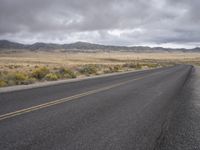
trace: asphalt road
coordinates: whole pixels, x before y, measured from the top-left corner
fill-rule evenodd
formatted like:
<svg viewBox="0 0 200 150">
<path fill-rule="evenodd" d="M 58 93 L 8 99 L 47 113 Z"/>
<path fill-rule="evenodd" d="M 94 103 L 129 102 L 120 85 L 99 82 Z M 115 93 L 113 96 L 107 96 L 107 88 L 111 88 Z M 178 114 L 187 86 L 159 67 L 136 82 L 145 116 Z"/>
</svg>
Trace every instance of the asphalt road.
<svg viewBox="0 0 200 150">
<path fill-rule="evenodd" d="M 177 116 L 180 116 L 179 110 L 186 110 L 180 104 L 185 104 L 188 98 L 187 91 L 191 86 L 187 83 L 190 78 L 191 66 L 183 65 L 165 68 L 145 71 L 135 72 L 105 77 L 89 79 L 80 81 L 24 90 L 10 92 L 4 93 L 0 93 L 0 149 L 3 150 L 130 150 L 172 149 L 178 147 L 173 147 L 174 143 L 171 142 L 172 137 L 180 140 L 181 136 L 176 137 L 174 130 L 178 132 L 177 123 Z M 180 102 L 181 97 L 186 97 L 186 100 Z"/>
<path fill-rule="evenodd" d="M 168 119 L 168 124 L 159 140 L 157 140 L 157 144 L 155 148 L 155 150 L 200 150 L 200 67 L 195 66 L 193 69 L 190 77 L 185 85 L 178 95 L 176 96 L 174 105 L 176 108 L 172 114 Z"/>
</svg>

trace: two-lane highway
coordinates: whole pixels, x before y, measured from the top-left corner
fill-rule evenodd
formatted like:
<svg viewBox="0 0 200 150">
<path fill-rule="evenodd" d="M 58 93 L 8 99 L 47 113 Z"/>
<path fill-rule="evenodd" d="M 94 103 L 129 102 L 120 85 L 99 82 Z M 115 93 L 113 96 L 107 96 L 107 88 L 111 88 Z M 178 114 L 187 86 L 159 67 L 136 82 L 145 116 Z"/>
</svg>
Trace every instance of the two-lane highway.
<svg viewBox="0 0 200 150">
<path fill-rule="evenodd" d="M 90 79 L 79 81 L 31 89 L 0 93 L 0 149 L 11 150 L 15 149 L 24 150 L 30 149 L 36 150 L 40 149 L 57 150 L 78 150 L 83 149 L 88 150 L 92 149 L 117 150 L 121 149 L 125 150 L 134 149 L 154 149 L 156 143 L 163 131 L 163 129 L 167 123 L 166 119 L 175 108 L 174 101 L 174 97 L 179 93 L 188 77 L 192 66 L 180 65 L 178 66 L 165 68 L 145 71 L 133 72 L 117 75 Z"/>
</svg>

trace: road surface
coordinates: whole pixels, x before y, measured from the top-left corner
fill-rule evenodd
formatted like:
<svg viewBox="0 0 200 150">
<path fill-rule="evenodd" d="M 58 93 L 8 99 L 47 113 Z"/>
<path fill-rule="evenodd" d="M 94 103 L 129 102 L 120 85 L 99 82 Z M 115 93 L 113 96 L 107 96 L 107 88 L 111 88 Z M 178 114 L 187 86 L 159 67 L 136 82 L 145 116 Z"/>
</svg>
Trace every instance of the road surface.
<svg viewBox="0 0 200 150">
<path fill-rule="evenodd" d="M 117 75 L 83 80 L 79 81 L 24 90 L 0 93 L 0 149 L 3 150 L 97 150 L 131 150 L 172 149 L 180 148 L 179 144 L 181 144 L 180 140 L 183 136 L 176 136 L 179 132 L 178 124 L 185 119 L 183 117 L 177 122 L 177 116 L 183 116 L 179 112 L 185 108 L 185 103 L 188 103 L 187 98 L 191 98 L 191 94 L 187 95 L 187 91 L 190 86 L 188 79 L 190 79 L 192 67 L 187 65 L 178 65 L 178 66 L 137 72 L 133 72 Z M 196 142 L 194 146 L 198 148 L 197 140 L 192 142 Z M 192 148 L 190 140 L 187 145 Z M 188 126 L 188 124 L 183 126 L 184 130 Z M 186 100 L 182 101 L 183 96 Z M 190 118 L 190 115 L 185 118 Z M 197 136 L 193 134 L 192 137 Z"/>
</svg>

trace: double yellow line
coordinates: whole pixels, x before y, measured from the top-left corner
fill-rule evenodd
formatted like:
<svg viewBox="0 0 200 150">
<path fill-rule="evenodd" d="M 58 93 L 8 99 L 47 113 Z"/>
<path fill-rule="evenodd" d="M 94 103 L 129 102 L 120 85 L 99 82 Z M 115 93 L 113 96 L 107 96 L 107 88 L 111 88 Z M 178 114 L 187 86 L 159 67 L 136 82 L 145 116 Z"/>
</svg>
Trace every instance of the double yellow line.
<svg viewBox="0 0 200 150">
<path fill-rule="evenodd" d="M 78 94 L 64 98 L 60 99 L 54 100 L 50 102 L 45 103 L 38 105 L 23 109 L 8 113 L 1 115 L 0 116 L 0 121 L 17 116 L 28 113 L 28 112 L 32 112 L 37 110 L 49 107 L 55 105 L 59 104 L 72 100 L 87 96 L 93 94 L 104 91 L 126 84 L 130 82 L 142 79 L 148 76 L 154 75 L 155 73 L 141 77 L 129 80 L 122 82 L 109 86 L 108 86 L 94 90 L 93 90 L 79 94 Z"/>
</svg>

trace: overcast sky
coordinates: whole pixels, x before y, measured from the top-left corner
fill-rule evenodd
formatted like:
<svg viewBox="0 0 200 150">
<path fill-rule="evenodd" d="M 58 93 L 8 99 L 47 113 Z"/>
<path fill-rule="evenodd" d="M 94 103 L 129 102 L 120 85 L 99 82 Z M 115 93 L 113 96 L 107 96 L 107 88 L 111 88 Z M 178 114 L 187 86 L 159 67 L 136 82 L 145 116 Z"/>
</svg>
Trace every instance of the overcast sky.
<svg viewBox="0 0 200 150">
<path fill-rule="evenodd" d="M 103 44 L 116 45 L 145 45 L 154 46 L 177 47 L 191 47 L 200 46 L 200 0 L 0 0 L 0 39 L 6 39 L 18 42 L 27 43 L 40 42 L 69 43 L 79 41 L 83 41 Z"/>
</svg>

